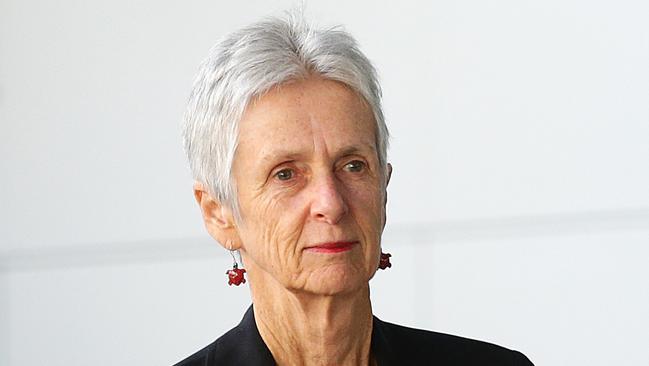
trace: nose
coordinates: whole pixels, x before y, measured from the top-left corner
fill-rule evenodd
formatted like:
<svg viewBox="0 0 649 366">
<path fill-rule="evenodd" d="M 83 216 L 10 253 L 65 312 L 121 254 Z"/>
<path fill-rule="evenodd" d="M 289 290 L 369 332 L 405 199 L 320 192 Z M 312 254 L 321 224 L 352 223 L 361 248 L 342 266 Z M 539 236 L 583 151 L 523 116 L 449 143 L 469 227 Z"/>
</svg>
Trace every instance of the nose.
<svg viewBox="0 0 649 366">
<path fill-rule="evenodd" d="M 325 222 L 329 224 L 337 224 L 343 216 L 348 212 L 348 207 L 339 183 L 331 173 L 320 177 L 312 181 L 313 187 L 312 193 L 311 216 L 317 221 Z"/>
</svg>

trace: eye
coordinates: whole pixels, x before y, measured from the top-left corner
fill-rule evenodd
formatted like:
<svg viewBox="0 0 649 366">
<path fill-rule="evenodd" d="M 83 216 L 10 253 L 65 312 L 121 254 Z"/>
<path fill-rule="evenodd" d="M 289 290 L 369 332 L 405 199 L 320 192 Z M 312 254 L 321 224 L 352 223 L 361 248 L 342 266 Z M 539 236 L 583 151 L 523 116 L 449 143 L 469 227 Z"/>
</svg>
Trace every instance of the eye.
<svg viewBox="0 0 649 366">
<path fill-rule="evenodd" d="M 292 177 L 293 179 L 294 173 L 292 169 L 290 169 L 286 168 L 281 170 L 276 173 L 275 172 L 275 177 L 280 180 L 283 181 L 290 180 Z"/>
<path fill-rule="evenodd" d="M 348 163 L 344 165 L 344 170 L 351 172 L 358 172 L 362 171 L 365 167 L 365 163 L 361 161 L 357 160 L 355 160 Z"/>
</svg>

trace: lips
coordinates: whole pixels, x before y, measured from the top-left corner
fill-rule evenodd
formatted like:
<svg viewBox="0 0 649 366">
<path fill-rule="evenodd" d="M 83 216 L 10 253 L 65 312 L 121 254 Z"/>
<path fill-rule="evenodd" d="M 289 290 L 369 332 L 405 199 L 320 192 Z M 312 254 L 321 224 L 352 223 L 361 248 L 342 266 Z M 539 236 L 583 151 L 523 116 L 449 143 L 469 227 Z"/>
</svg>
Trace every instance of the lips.
<svg viewBox="0 0 649 366">
<path fill-rule="evenodd" d="M 351 250 L 355 244 L 359 243 L 356 241 L 339 241 L 335 242 L 330 242 L 322 243 L 312 246 L 306 248 L 307 251 L 315 252 L 320 253 L 327 253 L 331 254 L 335 253 L 339 253 Z"/>
</svg>

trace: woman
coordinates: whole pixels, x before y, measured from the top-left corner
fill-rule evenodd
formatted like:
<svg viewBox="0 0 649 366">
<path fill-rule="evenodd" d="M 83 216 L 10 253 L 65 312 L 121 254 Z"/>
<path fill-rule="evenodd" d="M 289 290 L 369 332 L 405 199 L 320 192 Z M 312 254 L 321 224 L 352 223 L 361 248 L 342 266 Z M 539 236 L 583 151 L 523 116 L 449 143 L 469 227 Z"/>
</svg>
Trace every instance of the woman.
<svg viewBox="0 0 649 366">
<path fill-rule="evenodd" d="M 184 142 L 195 181 L 194 191 L 209 234 L 228 250 L 239 252 L 245 269 L 236 264 L 228 272 L 229 284 L 249 284 L 253 303 L 238 326 L 178 365 L 393 365 L 416 364 L 465 365 L 531 365 L 522 354 L 483 342 L 393 325 L 373 317 L 368 283 L 378 268 L 389 268 L 389 255 L 381 253 L 381 236 L 385 223 L 386 188 L 393 168 L 386 161 L 388 134 L 381 109 L 380 90 L 373 67 L 357 47 L 352 37 L 341 30 L 314 30 L 296 15 L 284 20 L 275 18 L 256 23 L 228 36 L 213 49 L 199 71 L 190 99 L 184 125 Z"/>
</svg>

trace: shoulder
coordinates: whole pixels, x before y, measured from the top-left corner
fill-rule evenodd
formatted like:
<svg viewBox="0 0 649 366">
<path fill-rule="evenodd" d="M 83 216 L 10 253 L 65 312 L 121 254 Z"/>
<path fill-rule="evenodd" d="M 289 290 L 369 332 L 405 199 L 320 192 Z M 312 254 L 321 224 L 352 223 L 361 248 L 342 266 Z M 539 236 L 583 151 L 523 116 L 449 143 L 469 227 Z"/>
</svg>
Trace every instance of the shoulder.
<svg viewBox="0 0 649 366">
<path fill-rule="evenodd" d="M 533 364 L 521 353 L 490 343 L 447 334 L 436 332 L 406 327 L 382 321 L 375 317 L 374 323 L 375 329 L 373 333 L 373 353 L 382 355 L 386 360 L 390 360 L 389 364 L 418 364 L 436 362 L 446 365 L 515 366 L 532 366 Z"/>
<path fill-rule="evenodd" d="M 175 365 L 176 366 L 202 366 L 239 364 L 257 366 L 274 365 L 274 361 L 270 352 L 263 341 L 256 327 L 252 307 L 250 307 L 244 316 L 240 324 L 226 333 L 215 341 L 209 345 Z"/>
<path fill-rule="evenodd" d="M 174 366 L 206 366 L 220 363 L 235 362 L 236 360 L 238 345 L 236 340 L 239 338 L 238 333 L 241 331 L 237 328 L 233 328 L 215 341 L 177 364 Z"/>
</svg>

